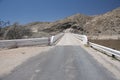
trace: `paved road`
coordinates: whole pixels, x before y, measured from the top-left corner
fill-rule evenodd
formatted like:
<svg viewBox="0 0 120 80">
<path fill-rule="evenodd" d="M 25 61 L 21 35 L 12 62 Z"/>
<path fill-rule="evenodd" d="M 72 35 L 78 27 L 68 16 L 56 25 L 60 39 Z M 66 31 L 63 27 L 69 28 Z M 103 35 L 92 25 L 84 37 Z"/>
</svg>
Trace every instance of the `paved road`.
<svg viewBox="0 0 120 80">
<path fill-rule="evenodd" d="M 64 36 L 56 46 L 49 51 L 32 58 L 18 67 L 10 74 L 1 79 L 0 80 L 116 80 L 112 74 L 100 64 L 95 60 L 94 61 L 93 57 L 89 54 L 83 49 L 79 46 L 80 42 L 79 44 L 78 40 L 69 33 L 68 33 L 64 35 Z"/>
</svg>

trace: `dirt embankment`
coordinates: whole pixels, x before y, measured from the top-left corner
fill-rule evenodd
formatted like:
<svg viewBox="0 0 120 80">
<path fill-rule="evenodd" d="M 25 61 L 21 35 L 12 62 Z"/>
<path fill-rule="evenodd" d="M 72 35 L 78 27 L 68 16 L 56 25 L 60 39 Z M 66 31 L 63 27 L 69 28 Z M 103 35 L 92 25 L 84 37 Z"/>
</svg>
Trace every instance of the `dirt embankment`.
<svg viewBox="0 0 120 80">
<path fill-rule="evenodd" d="M 100 45 L 102 45 L 113 49 L 118 50 L 120 51 L 120 40 L 91 40 L 89 41 Z"/>
</svg>

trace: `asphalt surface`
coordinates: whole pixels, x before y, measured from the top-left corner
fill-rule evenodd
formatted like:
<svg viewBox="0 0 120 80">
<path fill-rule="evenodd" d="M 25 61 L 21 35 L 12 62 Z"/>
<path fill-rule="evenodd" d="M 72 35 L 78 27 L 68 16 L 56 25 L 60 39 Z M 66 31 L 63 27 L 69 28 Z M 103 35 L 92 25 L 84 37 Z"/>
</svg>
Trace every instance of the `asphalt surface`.
<svg viewBox="0 0 120 80">
<path fill-rule="evenodd" d="M 100 64 L 88 53 L 83 49 L 80 46 L 78 42 L 73 35 L 68 33 L 69 34 L 65 34 L 63 38 L 61 39 L 59 43 L 50 50 L 41 54 L 30 59 L 26 62 L 25 62 L 12 71 L 12 73 L 0 79 L 1 80 L 116 80 L 113 74 L 110 72 Z"/>
</svg>

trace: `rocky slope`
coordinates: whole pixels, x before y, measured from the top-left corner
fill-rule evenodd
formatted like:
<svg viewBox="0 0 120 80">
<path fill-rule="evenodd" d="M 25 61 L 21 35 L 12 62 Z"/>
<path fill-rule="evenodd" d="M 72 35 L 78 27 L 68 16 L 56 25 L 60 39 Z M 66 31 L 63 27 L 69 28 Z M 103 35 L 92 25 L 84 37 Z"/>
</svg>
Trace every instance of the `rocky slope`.
<svg viewBox="0 0 120 80">
<path fill-rule="evenodd" d="M 116 9 L 112 11 L 105 14 L 94 17 L 91 21 L 87 22 L 84 26 L 84 29 L 87 30 L 88 34 L 97 35 L 119 35 L 120 33 L 120 8 L 119 8 L 117 9 Z"/>
<path fill-rule="evenodd" d="M 113 39 L 119 36 L 120 39 L 120 8 L 116 8 L 118 9 L 115 9 L 111 11 L 101 15 L 89 16 L 81 14 L 78 14 L 67 17 L 61 20 L 60 20 L 53 22 L 33 22 L 22 26 L 30 29 L 31 29 L 32 33 L 32 36 L 28 36 L 28 38 L 29 38 L 33 37 L 31 38 L 45 37 L 49 37 L 49 36 L 57 34 L 61 32 L 71 32 L 75 33 L 84 34 L 88 36 L 97 36 L 106 38 L 106 36 L 109 37 L 113 36 L 112 37 Z M 7 29 L 3 30 L 6 32 L 5 30 Z"/>
<path fill-rule="evenodd" d="M 101 15 L 93 16 L 85 16 L 87 15 L 78 14 L 71 16 L 64 18 L 66 19 L 56 21 L 54 22 L 36 22 L 25 25 L 30 28 L 31 28 L 34 33 L 34 34 L 33 38 L 36 34 L 37 35 L 39 36 L 35 36 L 38 37 L 42 34 L 43 35 L 45 36 L 46 35 L 48 36 L 56 34 L 60 32 L 64 32 L 68 29 L 71 29 L 68 31 L 81 34 L 85 34 L 89 36 L 89 35 L 94 36 L 107 35 L 109 36 L 114 35 L 118 35 L 119 37 L 120 33 L 120 8 L 118 8 L 114 10 Z"/>
<path fill-rule="evenodd" d="M 79 14 L 74 15 L 69 17 L 64 18 L 66 19 L 56 21 L 54 22 L 35 22 L 25 25 L 26 27 L 31 29 L 33 32 L 34 33 L 38 34 L 39 33 L 49 34 L 46 36 L 50 35 L 54 35 L 58 33 L 63 32 L 67 29 L 70 29 L 71 27 L 71 32 L 78 33 L 84 33 L 85 31 L 83 28 L 83 27 L 86 23 L 86 22 L 90 21 L 93 17 L 83 15 Z"/>
<path fill-rule="evenodd" d="M 83 27 L 86 23 L 87 22 L 93 18 L 91 17 L 79 14 L 77 14 L 66 18 L 62 20 L 59 20 L 55 22 L 53 22 L 50 28 L 44 29 L 45 32 L 50 32 L 54 33 L 58 32 L 56 33 L 61 32 L 62 32 L 66 30 L 67 29 L 71 28 L 72 29 L 71 32 L 76 32 L 74 33 L 81 32 L 81 34 L 84 30 Z"/>
</svg>

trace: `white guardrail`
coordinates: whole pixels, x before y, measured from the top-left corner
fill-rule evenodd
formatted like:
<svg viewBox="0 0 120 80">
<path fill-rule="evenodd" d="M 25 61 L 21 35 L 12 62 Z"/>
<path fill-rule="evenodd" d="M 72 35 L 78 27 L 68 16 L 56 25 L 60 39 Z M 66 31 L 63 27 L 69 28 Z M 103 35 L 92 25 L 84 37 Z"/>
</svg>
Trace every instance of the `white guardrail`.
<svg viewBox="0 0 120 80">
<path fill-rule="evenodd" d="M 0 40 L 0 48 L 13 48 L 17 47 L 28 46 L 41 45 L 47 45 L 48 43 L 48 39 L 50 38 L 33 38 L 31 39 L 22 39 L 8 40 Z"/>
<path fill-rule="evenodd" d="M 58 34 L 54 36 L 53 35 L 50 39 L 50 45 L 52 45 L 56 43 L 64 34 L 65 33 L 62 33 Z"/>
<path fill-rule="evenodd" d="M 86 35 L 82 35 L 74 34 L 76 38 L 80 39 L 82 42 L 82 43 L 86 45 L 88 43 L 88 39 Z"/>
<path fill-rule="evenodd" d="M 76 34 L 74 35 L 84 43 L 82 44 L 86 44 L 97 50 L 106 54 L 119 60 L 120 60 L 120 51 L 109 48 L 104 46 L 100 45 L 90 42 L 89 43 L 87 38 L 86 40 L 87 36 L 85 38 L 85 35 L 80 35 Z M 85 40 L 85 41 L 84 42 L 84 40 Z"/>
<path fill-rule="evenodd" d="M 99 51 L 104 53 L 119 60 L 120 60 L 120 51 L 109 48 L 104 46 L 93 43 L 89 42 L 89 45 L 93 48 L 99 50 Z"/>
<path fill-rule="evenodd" d="M 65 33 L 61 33 L 57 35 L 56 34 L 53 38 L 53 36 L 49 38 L 50 37 L 40 38 L 35 38 L 25 39 L 21 39 L 7 40 L 0 40 L 0 48 L 13 48 L 18 47 L 29 46 L 42 45 L 51 45 L 61 38 L 64 34 Z"/>
</svg>

